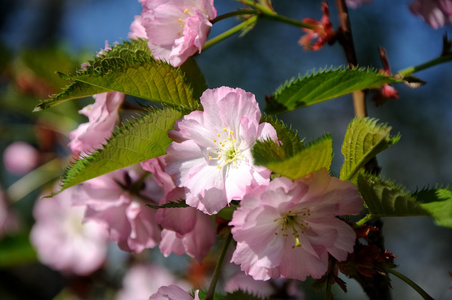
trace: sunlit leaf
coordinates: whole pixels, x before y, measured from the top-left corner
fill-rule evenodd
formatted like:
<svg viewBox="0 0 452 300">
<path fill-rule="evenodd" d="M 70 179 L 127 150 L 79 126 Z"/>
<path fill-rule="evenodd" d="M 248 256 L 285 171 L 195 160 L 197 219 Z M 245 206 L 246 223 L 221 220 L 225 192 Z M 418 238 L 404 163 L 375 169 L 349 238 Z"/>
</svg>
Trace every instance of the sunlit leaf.
<svg viewBox="0 0 452 300">
<path fill-rule="evenodd" d="M 59 75 L 73 82 L 60 93 L 47 100 L 41 102 L 34 110 L 37 111 L 51 107 L 65 101 L 109 91 L 117 91 L 140 98 L 169 105 L 193 109 L 197 108 L 200 101 L 193 96 L 192 83 L 195 87 L 198 96 L 206 84 L 202 79 L 202 75 L 194 62 L 188 62 L 184 69 L 199 83 L 195 85 L 185 75 L 181 68 L 176 68 L 165 62 L 154 60 L 147 46 L 146 40 L 132 41 L 113 46 L 111 50 L 104 51 L 86 65 L 84 70 L 80 70 L 75 74 Z"/>
<path fill-rule="evenodd" d="M 266 111 L 269 114 L 277 114 L 287 112 L 341 96 L 360 90 L 378 87 L 389 83 L 400 82 L 401 80 L 394 77 L 382 75 L 376 70 L 361 68 L 349 69 L 343 68 L 332 70 L 323 70 L 319 72 L 314 72 L 308 75 L 287 82 L 278 89 L 269 99 Z"/>
<path fill-rule="evenodd" d="M 391 127 L 384 124 L 378 124 L 377 120 L 366 118 L 356 118 L 349 124 L 342 147 L 342 152 L 345 159 L 340 174 L 340 179 L 355 182 L 359 173 L 366 163 L 378 153 L 386 149 L 395 143 L 400 139 L 400 135 L 394 136 L 390 136 Z"/>
<path fill-rule="evenodd" d="M 92 154 L 78 160 L 68 167 L 64 175 L 61 190 L 65 189 L 87 180 L 152 158 L 164 155 L 167 147 L 172 142 L 168 135 L 168 130 L 173 128 L 174 122 L 182 117 L 183 113 L 177 110 L 167 108 L 162 110 L 155 110 L 128 123 L 125 123 L 113 136 L 103 148 L 98 150 Z"/>
<path fill-rule="evenodd" d="M 262 165 L 280 175 L 293 179 L 297 179 L 322 168 L 329 170 L 332 162 L 332 156 L 333 152 L 332 143 L 332 139 L 330 135 L 325 135 L 314 142 L 305 146 L 299 151 L 291 155 L 277 142 L 270 140 L 262 142 L 257 142 L 252 151 L 256 166 L 257 165 Z"/>
</svg>

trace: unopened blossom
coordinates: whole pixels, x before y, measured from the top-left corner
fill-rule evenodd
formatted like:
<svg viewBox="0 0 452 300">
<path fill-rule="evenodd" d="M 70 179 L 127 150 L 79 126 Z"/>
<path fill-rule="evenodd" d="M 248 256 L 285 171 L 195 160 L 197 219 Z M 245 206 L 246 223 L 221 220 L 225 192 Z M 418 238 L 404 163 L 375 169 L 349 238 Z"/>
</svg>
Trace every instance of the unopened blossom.
<svg viewBox="0 0 452 300">
<path fill-rule="evenodd" d="M 141 23 L 145 28 L 148 40 L 148 45 L 155 59 L 168 61 L 174 66 L 179 66 L 189 57 L 201 51 L 209 33 L 212 25 L 210 21 L 216 17 L 217 12 L 213 0 L 145 0 L 142 4 L 143 10 L 141 14 Z"/>
<path fill-rule="evenodd" d="M 409 6 L 410 11 L 415 15 L 419 16 L 428 24 L 435 29 L 452 24 L 452 0 L 414 0 Z"/>
<path fill-rule="evenodd" d="M 67 273 L 79 275 L 86 275 L 92 273 L 102 266 L 106 258 L 108 242 L 108 235 L 106 229 L 103 225 L 93 222 L 83 222 L 85 208 L 72 206 L 72 197 L 75 192 L 75 188 L 69 188 L 51 198 L 41 198 L 36 201 L 33 212 L 35 219 L 35 223 L 32 228 L 30 238 L 32 244 L 35 248 L 37 252 L 39 261 L 52 268 Z"/>
<path fill-rule="evenodd" d="M 94 221 L 106 225 L 108 229 L 110 238 L 117 243 L 122 250 L 138 253 L 142 251 L 146 248 L 154 248 L 160 241 L 160 229 L 158 225 L 155 221 L 155 210 L 145 205 L 152 204 L 157 205 L 159 200 L 163 196 L 163 192 L 160 187 L 151 176 L 147 176 L 139 166 L 133 166 L 109 173 L 87 181 L 82 184 L 78 194 L 74 201 L 78 205 L 83 205 L 87 207 L 85 218 L 86 221 Z"/>
<path fill-rule="evenodd" d="M 375 93 L 372 99 L 375 102 L 376 106 L 381 106 L 390 99 L 399 99 L 398 92 L 392 85 L 385 84 L 379 88 Z M 387 76 L 391 76 L 391 69 L 389 61 L 387 55 L 386 50 L 380 46 L 379 50 L 380 58 L 383 65 L 383 69 L 379 73 Z"/>
<path fill-rule="evenodd" d="M 257 140 L 276 139 L 276 131 L 270 124 L 266 123 L 259 124 L 261 114 L 254 95 L 238 88 L 221 87 L 219 88 L 206 90 L 200 98 L 204 111 L 195 111 L 185 116 L 175 124 L 175 130 L 169 132 L 173 142 L 167 149 L 167 166 L 166 171 L 175 178 L 176 186 L 187 188 L 186 199 L 187 204 L 209 214 L 214 214 L 226 206 L 233 200 L 240 200 L 250 190 L 258 186 L 268 184 L 270 171 L 263 167 L 254 165 L 251 149 Z"/>
<path fill-rule="evenodd" d="M 240 265 L 243 271 L 257 280 L 265 280 L 282 277 L 303 280 L 308 276 L 315 278 L 321 278 L 327 271 L 329 254 L 339 261 L 346 260 L 348 253 L 353 251 L 356 236 L 354 230 L 346 223 L 336 217 L 340 215 L 356 215 L 363 209 L 363 203 L 357 189 L 351 182 L 340 180 L 329 175 L 325 168 L 294 181 L 283 177 L 274 179 L 267 187 L 263 186 L 246 195 L 239 208 L 235 211 L 231 222 L 233 238 L 238 242 L 231 261 Z"/>
<path fill-rule="evenodd" d="M 24 142 L 19 141 L 11 144 L 5 149 L 3 156 L 3 162 L 6 169 L 9 172 L 16 175 L 23 175 L 27 173 L 37 166 L 39 159 L 39 153 L 34 147 L 29 144 Z"/>
<path fill-rule="evenodd" d="M 149 297 L 149 300 L 199 300 L 199 290 L 195 291 L 195 293 L 194 297 L 193 297 L 181 288 L 179 286 L 173 285 L 169 285 L 171 286 L 163 286 L 154 294 Z"/>
<path fill-rule="evenodd" d="M 179 280 L 167 269 L 156 264 L 150 265 L 139 264 L 131 267 L 124 276 L 122 283 L 122 289 L 116 294 L 116 300 L 142 300 L 157 292 L 160 287 L 175 284 L 183 287 L 187 289 L 189 288 L 188 284 Z"/>
<path fill-rule="evenodd" d="M 118 92 L 107 92 L 92 96 L 95 100 L 94 104 L 88 105 L 78 112 L 88 117 L 89 122 L 80 124 L 78 128 L 69 133 L 70 141 L 69 146 L 74 154 L 79 155 L 79 154 L 84 155 L 92 152 L 96 149 L 101 148 L 103 144 L 106 144 L 106 140 L 111 137 L 119 113 L 119 109 L 125 97 L 125 94 Z"/>
<path fill-rule="evenodd" d="M 331 41 L 335 38 L 335 33 L 331 22 L 329 16 L 329 10 L 327 2 L 322 2 L 322 7 L 323 15 L 320 21 L 311 18 L 307 18 L 303 19 L 303 22 L 311 25 L 315 28 L 311 29 L 305 28 L 302 29 L 307 33 L 298 41 L 300 45 L 304 46 L 305 50 L 318 50 L 322 48 L 325 44 Z M 311 44 L 312 40 L 316 40 Z"/>
<path fill-rule="evenodd" d="M 157 210 L 156 217 L 156 222 L 163 227 L 161 235 L 162 239 L 159 246 L 162 254 L 166 257 L 173 253 L 180 255 L 186 254 L 197 259 L 200 263 L 207 254 L 215 243 L 216 231 L 212 221 L 211 217 L 192 207 L 186 207 L 182 208 L 161 208 Z M 176 186 L 172 177 L 164 171 L 166 164 L 164 155 L 141 163 L 142 168 L 153 174 L 156 182 L 161 186 L 165 193 L 165 197 L 162 197 L 159 204 L 162 205 L 184 199 L 186 192 L 185 188 L 180 188 Z"/>
</svg>

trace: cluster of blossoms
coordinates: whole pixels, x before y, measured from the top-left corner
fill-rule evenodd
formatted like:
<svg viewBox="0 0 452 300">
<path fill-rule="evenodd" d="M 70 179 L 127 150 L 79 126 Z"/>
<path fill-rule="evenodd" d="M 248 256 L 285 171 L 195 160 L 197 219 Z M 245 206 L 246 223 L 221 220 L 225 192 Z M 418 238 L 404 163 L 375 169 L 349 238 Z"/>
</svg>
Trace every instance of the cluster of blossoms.
<svg viewBox="0 0 452 300">
<path fill-rule="evenodd" d="M 340 261 L 345 261 L 354 248 L 356 237 L 355 231 L 338 216 L 359 214 L 363 208 L 363 202 L 356 187 L 352 183 L 331 177 L 326 169 L 321 169 L 296 180 L 281 177 L 270 180 L 271 170 L 255 164 L 250 150 L 257 141 L 271 140 L 278 142 L 277 132 L 270 123 L 260 123 L 261 113 L 254 95 L 239 88 L 221 87 L 206 90 L 200 98 L 203 110 L 192 112 L 176 122 L 169 135 L 173 141 L 166 150 L 166 155 L 92 179 L 51 199 L 42 199 L 35 208 L 36 224 L 32 233 L 32 240 L 43 262 L 59 270 L 82 274 L 93 272 L 104 263 L 108 237 L 123 250 L 136 253 L 158 245 L 164 256 L 186 254 L 201 262 L 215 243 L 216 228 L 212 217 L 234 201 L 240 203 L 228 225 L 237 244 L 231 259 L 251 279 L 264 281 L 283 277 L 304 280 L 309 276 L 320 279 L 328 270 L 329 255 Z M 142 0 L 143 11 L 132 24 L 130 38 L 146 38 L 154 58 L 179 66 L 189 57 L 201 51 L 217 13 L 212 0 Z M 99 149 L 113 133 L 125 95 L 117 91 L 94 95 L 95 103 L 79 111 L 90 119 L 70 133 L 70 147 L 75 157 L 88 155 L 95 149 Z M 327 5 L 323 4 L 324 17 L 319 23 L 309 18 L 308 22 L 317 27 L 299 42 L 308 47 L 311 39 L 318 38 L 312 49 L 317 49 L 332 39 L 333 33 Z M 193 299 L 190 295 L 178 286 L 171 285 L 159 288 L 149 299 Z M 442 24 L 450 22 L 452 7 L 448 1 L 433 1 L 444 16 Z M 152 209 L 146 205 L 160 206 L 183 199 L 189 207 Z M 419 0 L 410 7 L 414 11 L 426 11 Z M 55 243 L 64 244 L 64 240 L 71 244 L 73 248 L 55 247 Z M 434 28 L 441 22 L 429 21 Z M 81 230 L 78 226 L 82 219 L 85 224 Z M 55 235 L 61 239 L 51 241 Z M 193 298 L 199 299 L 197 291 Z M 47 224 L 49 219 L 56 223 Z M 384 72 L 390 72 L 388 65 Z"/>
<path fill-rule="evenodd" d="M 192 112 L 176 122 L 175 129 L 169 133 L 174 142 L 167 148 L 167 155 L 157 158 L 89 180 L 73 191 L 70 200 L 74 205 L 85 208 L 84 220 L 87 224 L 98 224 L 105 229 L 110 239 L 116 242 L 121 249 L 138 253 L 145 249 L 160 245 L 161 252 L 167 257 L 171 252 L 179 255 L 185 253 L 201 261 L 215 242 L 215 229 L 211 216 L 230 204 L 232 200 L 240 201 L 240 207 L 236 210 L 230 223 L 237 246 L 231 261 L 241 266 L 242 270 L 256 280 L 284 277 L 304 280 L 308 275 L 319 279 L 327 270 L 329 253 L 339 261 L 346 259 L 348 253 L 352 252 L 355 241 L 355 233 L 348 224 L 340 220 L 336 216 L 358 214 L 362 209 L 362 201 L 356 188 L 350 183 L 331 177 L 324 168 L 296 181 L 278 177 L 270 182 L 270 170 L 254 164 L 250 149 L 258 140 L 277 139 L 276 130 L 268 123 L 260 123 L 261 113 L 253 94 L 237 89 L 222 87 L 205 91 L 200 100 L 204 110 Z M 183 198 L 190 207 L 176 208 L 151 209 L 145 204 L 160 205 Z M 36 218 L 40 220 L 41 209 L 37 206 Z M 94 118 L 96 125 L 102 118 Z M 83 148 L 96 146 L 85 144 Z M 39 249 L 39 242 L 36 238 L 36 244 Z"/>
</svg>

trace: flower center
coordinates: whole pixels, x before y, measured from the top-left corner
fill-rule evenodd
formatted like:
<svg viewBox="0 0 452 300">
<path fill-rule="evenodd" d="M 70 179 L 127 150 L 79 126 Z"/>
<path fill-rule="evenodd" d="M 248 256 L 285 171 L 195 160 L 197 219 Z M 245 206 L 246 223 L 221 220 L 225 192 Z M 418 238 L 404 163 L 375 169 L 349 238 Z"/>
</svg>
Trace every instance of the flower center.
<svg viewBox="0 0 452 300">
<path fill-rule="evenodd" d="M 183 31 L 185 26 L 185 20 L 192 15 L 189 10 L 188 8 L 185 8 L 183 12 L 185 14 L 181 17 L 179 17 L 178 21 L 180 24 L 181 30 L 178 34 L 178 36 L 182 36 L 183 35 Z"/>
<path fill-rule="evenodd" d="M 275 234 L 276 235 L 280 234 L 284 237 L 288 237 L 292 236 L 295 240 L 295 244 L 291 248 L 300 247 L 301 243 L 299 239 L 300 235 L 305 233 L 307 231 L 312 229 L 305 220 L 305 217 L 310 216 L 310 212 L 308 208 L 307 210 L 300 210 L 295 212 L 290 210 L 279 218 L 275 219 L 274 222 L 279 222 L 280 226 Z"/>
<path fill-rule="evenodd" d="M 239 164 L 243 160 L 245 156 L 237 146 L 237 141 L 234 136 L 234 131 L 224 128 L 221 133 L 217 134 L 218 139 L 214 139 L 215 147 L 211 148 L 211 147 L 208 148 L 209 158 L 208 156 L 209 161 L 217 161 L 217 168 L 221 169 L 222 168 L 228 165 L 230 165 L 235 168 L 238 168 Z"/>
</svg>

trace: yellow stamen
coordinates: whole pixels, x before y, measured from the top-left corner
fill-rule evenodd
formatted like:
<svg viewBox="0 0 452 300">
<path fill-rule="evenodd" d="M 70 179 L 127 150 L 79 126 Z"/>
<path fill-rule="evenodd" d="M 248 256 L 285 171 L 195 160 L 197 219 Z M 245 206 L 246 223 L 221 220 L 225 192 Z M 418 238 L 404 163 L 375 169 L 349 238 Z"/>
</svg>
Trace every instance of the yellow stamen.
<svg viewBox="0 0 452 300">
<path fill-rule="evenodd" d="M 187 7 L 184 11 L 185 14 L 186 12 L 186 15 L 189 11 L 189 9 Z"/>
</svg>

